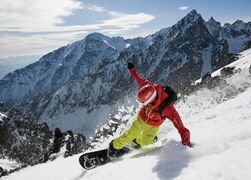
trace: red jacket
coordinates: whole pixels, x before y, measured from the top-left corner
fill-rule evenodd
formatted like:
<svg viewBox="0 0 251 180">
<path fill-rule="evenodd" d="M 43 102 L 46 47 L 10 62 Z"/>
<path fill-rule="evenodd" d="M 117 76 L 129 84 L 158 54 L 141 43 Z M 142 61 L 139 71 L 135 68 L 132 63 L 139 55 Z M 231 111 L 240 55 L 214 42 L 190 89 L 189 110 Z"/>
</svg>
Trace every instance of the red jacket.
<svg viewBox="0 0 251 180">
<path fill-rule="evenodd" d="M 178 113 L 175 109 L 173 104 L 171 104 L 164 108 L 164 109 L 160 115 L 156 110 L 163 101 L 169 96 L 164 90 L 162 86 L 158 84 L 154 84 L 155 89 L 156 87 L 157 93 L 157 98 L 156 103 L 152 106 L 144 106 L 140 109 L 139 114 L 140 118 L 146 123 L 153 126 L 159 126 L 164 122 L 165 118 L 167 118 L 172 121 L 174 125 L 180 133 L 185 129 L 185 128 L 180 117 Z M 130 68 L 130 73 L 140 87 L 141 87 L 147 84 L 152 84 L 146 79 L 141 78 L 134 68 L 132 68 L 131 70 Z"/>
</svg>

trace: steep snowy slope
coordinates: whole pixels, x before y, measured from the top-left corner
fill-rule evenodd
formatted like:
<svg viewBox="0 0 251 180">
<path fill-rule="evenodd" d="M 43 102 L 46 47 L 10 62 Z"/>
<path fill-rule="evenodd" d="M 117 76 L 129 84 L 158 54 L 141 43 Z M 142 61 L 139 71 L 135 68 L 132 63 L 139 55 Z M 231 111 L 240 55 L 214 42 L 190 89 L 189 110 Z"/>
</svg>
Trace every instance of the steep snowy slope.
<svg viewBox="0 0 251 180">
<path fill-rule="evenodd" d="M 130 179 L 145 180 L 157 180 L 178 179 L 182 180 L 207 179 L 211 180 L 222 179 L 247 180 L 251 178 L 250 170 L 251 164 L 251 100 L 251 77 L 249 72 L 249 68 L 251 63 L 251 49 L 242 53 L 242 58 L 230 66 L 235 66 L 236 70 L 234 75 L 225 79 L 229 87 L 219 87 L 211 89 L 202 89 L 195 93 L 185 98 L 177 104 L 177 108 L 181 114 L 184 122 L 191 131 L 191 140 L 195 144 L 194 148 L 188 148 L 181 145 L 179 136 L 172 124 L 167 121 L 161 129 L 159 137 L 163 147 L 147 153 L 143 153 L 137 156 L 116 161 L 90 171 L 86 171 L 81 168 L 78 163 L 78 155 L 65 159 L 61 157 L 54 161 L 27 168 L 21 171 L 2 178 L 4 180 L 27 180 L 31 179 L 42 180 L 53 180 L 57 179 L 64 180 L 96 180 L 100 179 L 105 180 L 126 180 Z M 101 145 L 106 146 L 108 141 Z M 231 95 L 232 91 L 236 95 Z"/>
</svg>

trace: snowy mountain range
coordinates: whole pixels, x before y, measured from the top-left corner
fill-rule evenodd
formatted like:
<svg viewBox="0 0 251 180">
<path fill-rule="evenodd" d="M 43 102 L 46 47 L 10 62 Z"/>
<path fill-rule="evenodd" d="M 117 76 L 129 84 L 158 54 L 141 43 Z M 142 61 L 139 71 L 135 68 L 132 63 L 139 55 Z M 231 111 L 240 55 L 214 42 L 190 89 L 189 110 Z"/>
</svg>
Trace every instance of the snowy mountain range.
<svg viewBox="0 0 251 180">
<path fill-rule="evenodd" d="M 194 145 L 193 148 L 186 147 L 181 144 L 179 135 L 173 124 L 166 121 L 161 128 L 158 136 L 159 140 L 156 147 L 152 147 L 133 152 L 127 156 L 92 170 L 86 171 L 78 164 L 78 159 L 81 154 L 66 158 L 59 157 L 56 160 L 23 169 L 8 176 L 0 177 L 4 180 L 23 180 L 32 179 L 41 180 L 45 179 L 50 180 L 58 179 L 63 180 L 95 180 L 99 179 L 106 180 L 122 180 L 135 179 L 160 180 L 175 179 L 179 180 L 188 179 L 205 179 L 216 180 L 220 179 L 225 180 L 231 179 L 240 180 L 247 180 L 251 178 L 250 171 L 251 161 L 248 160 L 251 158 L 251 120 L 251 48 L 239 54 L 240 58 L 223 69 L 220 69 L 212 73 L 211 78 L 212 82 L 220 79 L 218 85 L 213 85 L 208 82 L 209 78 L 202 78 L 192 84 L 199 86 L 205 84 L 205 87 L 199 89 L 187 96 L 183 96 L 176 105 L 185 125 L 191 130 L 191 140 Z M 122 117 L 129 120 L 126 124 L 122 124 L 116 131 L 96 147 L 101 149 L 107 147 L 110 140 L 124 132 L 133 121 L 133 115 L 126 117 L 122 114 Z M 123 112 L 133 113 L 125 108 Z M 232 73 L 226 73 L 227 71 Z"/>
<path fill-rule="evenodd" d="M 144 38 L 126 39 L 119 37 L 109 37 L 98 33 L 94 33 L 87 36 L 82 40 L 58 49 L 44 56 L 36 62 L 5 76 L 0 82 L 0 100 L 7 104 L 16 108 L 30 117 L 39 122 L 45 122 L 52 128 L 59 127 L 64 130 L 70 129 L 77 132 L 83 133 L 87 137 L 95 135 L 96 129 L 109 120 L 111 113 L 116 113 L 119 105 L 124 104 L 125 106 L 135 104 L 133 93 L 136 87 L 127 70 L 126 65 L 128 61 L 133 62 L 140 73 L 144 76 L 149 77 L 151 81 L 172 85 L 177 91 L 182 91 L 193 81 L 208 73 L 210 73 L 223 66 L 235 60 L 234 54 L 238 53 L 249 45 L 251 40 L 251 23 L 245 23 L 240 21 L 222 26 L 212 18 L 207 22 L 194 10 L 176 24 L 171 27 L 166 28 Z"/>
</svg>

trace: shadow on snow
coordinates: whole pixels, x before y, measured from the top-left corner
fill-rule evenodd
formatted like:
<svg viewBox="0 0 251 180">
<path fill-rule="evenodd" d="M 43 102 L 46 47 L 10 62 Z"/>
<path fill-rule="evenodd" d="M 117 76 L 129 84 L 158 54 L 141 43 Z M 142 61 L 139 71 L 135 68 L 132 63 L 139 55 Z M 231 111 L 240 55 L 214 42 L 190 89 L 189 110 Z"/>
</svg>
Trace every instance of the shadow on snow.
<svg viewBox="0 0 251 180">
<path fill-rule="evenodd" d="M 167 142 L 161 150 L 161 151 L 158 158 L 159 160 L 158 164 L 154 167 L 153 166 L 153 171 L 157 173 L 160 178 L 161 179 L 165 180 L 172 179 L 178 176 L 179 176 L 183 169 L 187 167 L 191 159 L 191 156 L 185 147 L 180 144 L 181 143 L 173 140 L 172 140 L 168 142 Z"/>
</svg>

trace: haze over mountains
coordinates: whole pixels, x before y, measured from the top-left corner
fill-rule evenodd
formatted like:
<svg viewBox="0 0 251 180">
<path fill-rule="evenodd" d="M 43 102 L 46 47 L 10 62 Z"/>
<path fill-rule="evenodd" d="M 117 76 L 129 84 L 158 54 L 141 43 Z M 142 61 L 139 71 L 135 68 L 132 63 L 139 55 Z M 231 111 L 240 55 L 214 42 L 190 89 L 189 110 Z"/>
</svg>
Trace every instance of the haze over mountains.
<svg viewBox="0 0 251 180">
<path fill-rule="evenodd" d="M 39 55 L 35 56 L 24 56 L 10 57 L 0 58 L 0 79 L 1 79 L 9 73 L 17 69 L 22 68 L 32 63 L 33 63 L 38 60 L 41 56 L 37 56 Z"/>
</svg>

